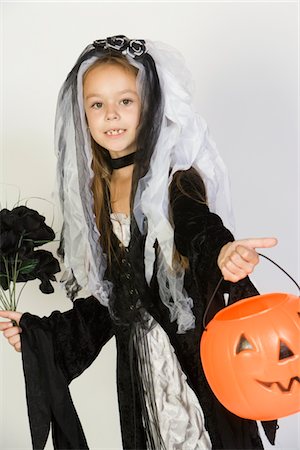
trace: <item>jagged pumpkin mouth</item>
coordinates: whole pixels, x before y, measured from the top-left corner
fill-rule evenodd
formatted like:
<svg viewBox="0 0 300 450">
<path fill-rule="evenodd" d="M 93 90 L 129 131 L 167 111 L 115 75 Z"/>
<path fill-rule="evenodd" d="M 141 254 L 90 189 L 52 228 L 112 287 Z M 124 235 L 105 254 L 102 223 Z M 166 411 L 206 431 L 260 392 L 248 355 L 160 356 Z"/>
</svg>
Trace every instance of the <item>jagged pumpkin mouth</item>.
<svg viewBox="0 0 300 450">
<path fill-rule="evenodd" d="M 280 382 L 276 381 L 270 382 L 266 382 L 258 380 L 255 380 L 263 386 L 270 390 L 274 390 L 274 386 L 275 388 L 277 387 L 280 391 L 284 393 L 288 393 L 292 391 L 291 390 L 294 384 L 300 383 L 300 377 L 298 376 L 296 376 L 291 378 L 287 386 L 285 386 Z"/>
</svg>

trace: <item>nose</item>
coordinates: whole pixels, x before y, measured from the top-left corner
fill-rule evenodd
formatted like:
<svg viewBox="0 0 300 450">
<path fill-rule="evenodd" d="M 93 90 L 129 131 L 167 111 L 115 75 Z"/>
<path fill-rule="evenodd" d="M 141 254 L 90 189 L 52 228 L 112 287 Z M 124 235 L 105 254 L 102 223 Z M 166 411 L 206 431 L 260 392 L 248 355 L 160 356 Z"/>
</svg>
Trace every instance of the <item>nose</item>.
<svg viewBox="0 0 300 450">
<path fill-rule="evenodd" d="M 119 115 L 115 106 L 116 105 L 109 105 L 107 106 L 106 115 L 106 120 L 114 120 L 119 118 Z"/>
</svg>

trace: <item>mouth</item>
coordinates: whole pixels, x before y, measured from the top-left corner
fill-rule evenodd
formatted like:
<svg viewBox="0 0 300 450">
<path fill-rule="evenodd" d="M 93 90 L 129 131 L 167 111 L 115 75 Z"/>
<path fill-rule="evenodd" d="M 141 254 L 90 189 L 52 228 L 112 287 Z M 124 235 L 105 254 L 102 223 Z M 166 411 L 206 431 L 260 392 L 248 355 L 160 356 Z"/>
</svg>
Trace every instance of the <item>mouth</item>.
<svg viewBox="0 0 300 450">
<path fill-rule="evenodd" d="M 106 130 L 105 135 L 110 136 L 119 136 L 125 133 L 126 130 L 124 129 L 111 129 L 107 131 Z"/>
<path fill-rule="evenodd" d="M 287 386 L 283 386 L 282 383 L 276 381 L 274 382 L 265 382 L 257 380 L 260 384 L 267 388 L 267 389 L 272 390 L 273 386 L 277 386 L 280 391 L 283 392 L 290 392 L 292 388 L 293 384 L 298 382 L 300 385 L 300 377 L 296 376 L 291 378 Z"/>
</svg>

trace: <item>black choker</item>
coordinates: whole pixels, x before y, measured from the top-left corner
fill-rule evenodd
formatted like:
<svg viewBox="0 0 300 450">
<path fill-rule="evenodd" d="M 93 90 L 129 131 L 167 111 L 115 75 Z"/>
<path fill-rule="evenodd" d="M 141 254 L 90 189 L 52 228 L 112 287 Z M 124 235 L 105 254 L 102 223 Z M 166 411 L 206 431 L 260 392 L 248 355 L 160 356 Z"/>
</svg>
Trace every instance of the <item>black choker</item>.
<svg viewBox="0 0 300 450">
<path fill-rule="evenodd" d="M 118 169 L 129 166 L 130 165 L 134 163 L 134 160 L 135 152 L 129 154 L 115 159 L 111 158 L 110 162 L 113 170 Z"/>
</svg>

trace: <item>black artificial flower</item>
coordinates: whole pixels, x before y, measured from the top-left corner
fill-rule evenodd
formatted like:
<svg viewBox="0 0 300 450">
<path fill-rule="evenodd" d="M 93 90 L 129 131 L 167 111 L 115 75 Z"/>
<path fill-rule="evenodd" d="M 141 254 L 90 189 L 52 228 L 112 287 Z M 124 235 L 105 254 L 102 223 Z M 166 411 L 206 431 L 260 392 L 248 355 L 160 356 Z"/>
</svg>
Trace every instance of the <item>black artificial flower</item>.
<svg viewBox="0 0 300 450">
<path fill-rule="evenodd" d="M 57 259 L 53 257 L 52 253 L 48 251 L 44 250 L 36 250 L 33 255 L 37 263 L 35 267 L 33 272 L 36 278 L 40 279 L 41 281 L 39 288 L 42 292 L 47 294 L 49 293 L 53 293 L 54 291 L 53 287 L 49 280 L 56 281 L 54 274 L 60 271 L 60 267 Z"/>
<path fill-rule="evenodd" d="M 11 283 L 24 282 L 31 280 L 37 279 L 41 280 L 40 289 L 43 293 L 52 293 L 54 290 L 50 281 L 55 281 L 54 274 L 60 271 L 60 267 L 57 259 L 53 256 L 51 252 L 44 250 L 35 250 L 35 248 L 53 240 L 55 236 L 54 231 L 45 222 L 45 218 L 36 211 L 25 206 L 19 206 L 11 210 L 5 209 L 0 210 L 0 285 L 4 291 L 8 289 Z"/>
<path fill-rule="evenodd" d="M 122 35 L 118 35 L 116 36 L 108 37 L 106 40 L 106 48 L 112 48 L 118 51 L 122 51 L 127 47 L 128 43 L 128 39 L 126 36 Z"/>
<path fill-rule="evenodd" d="M 132 40 L 128 42 L 127 53 L 133 58 L 142 56 L 146 51 L 145 42 L 144 40 Z"/>
<path fill-rule="evenodd" d="M 146 51 L 145 41 L 140 39 L 135 39 L 131 40 L 123 35 L 117 35 L 115 36 L 108 37 L 105 39 L 94 40 L 93 44 L 95 48 L 100 48 L 104 50 L 113 50 L 121 53 L 125 55 L 127 54 L 133 58 L 137 58 L 142 56 Z"/>
<path fill-rule="evenodd" d="M 23 253 L 30 249 L 44 244 L 53 240 L 55 236 L 54 232 L 45 222 L 45 217 L 40 215 L 38 212 L 25 206 L 18 206 L 11 210 L 3 209 L 0 212 L 0 255 L 7 256 L 14 254 L 19 250 L 19 253 Z"/>
</svg>

